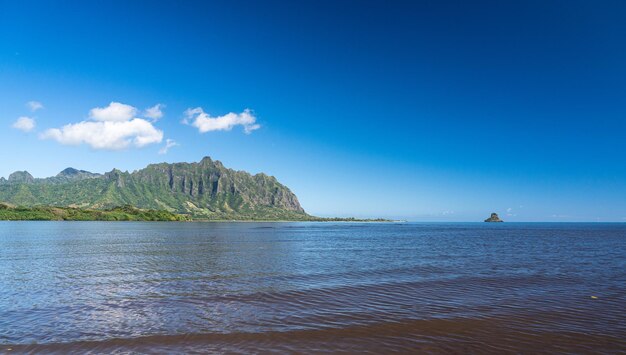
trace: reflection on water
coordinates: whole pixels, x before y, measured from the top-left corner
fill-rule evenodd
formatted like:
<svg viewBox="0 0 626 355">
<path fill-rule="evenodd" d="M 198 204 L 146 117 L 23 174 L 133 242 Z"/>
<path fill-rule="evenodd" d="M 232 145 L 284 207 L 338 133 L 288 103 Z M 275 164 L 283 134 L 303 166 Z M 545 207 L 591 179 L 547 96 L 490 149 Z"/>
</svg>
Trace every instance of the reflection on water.
<svg viewBox="0 0 626 355">
<path fill-rule="evenodd" d="M 0 350 L 68 353 L 72 351 L 119 352 L 227 352 L 278 351 L 319 352 L 332 350 L 381 352 L 390 350 L 432 352 L 603 352 L 626 351 L 626 224 L 356 224 L 290 223 L 192 223 L 0 222 L 0 345 Z"/>
</svg>

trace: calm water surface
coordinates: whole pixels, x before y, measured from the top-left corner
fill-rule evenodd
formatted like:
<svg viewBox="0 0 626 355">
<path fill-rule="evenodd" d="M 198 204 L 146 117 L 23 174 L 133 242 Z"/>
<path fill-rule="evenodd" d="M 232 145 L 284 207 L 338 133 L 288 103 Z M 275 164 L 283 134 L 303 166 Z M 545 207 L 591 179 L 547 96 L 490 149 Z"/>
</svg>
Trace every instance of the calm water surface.
<svg viewBox="0 0 626 355">
<path fill-rule="evenodd" d="M 386 224 L 262 223 L 0 222 L 0 352 L 18 353 L 179 353 L 355 352 L 486 353 L 626 353 L 626 224 Z"/>
</svg>

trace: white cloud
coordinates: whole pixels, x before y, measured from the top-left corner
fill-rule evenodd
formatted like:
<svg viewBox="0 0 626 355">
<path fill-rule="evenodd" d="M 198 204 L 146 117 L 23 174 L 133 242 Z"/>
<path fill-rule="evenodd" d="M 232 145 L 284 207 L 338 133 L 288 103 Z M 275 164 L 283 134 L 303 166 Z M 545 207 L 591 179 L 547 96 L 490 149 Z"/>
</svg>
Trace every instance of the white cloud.
<svg viewBox="0 0 626 355">
<path fill-rule="evenodd" d="M 33 130 L 35 128 L 36 124 L 35 120 L 32 118 L 24 116 L 21 116 L 23 117 L 19 117 L 13 124 L 12 127 L 22 131 L 25 132 L 29 132 Z"/>
<path fill-rule="evenodd" d="M 153 120 L 156 121 L 160 119 L 164 116 L 163 110 L 166 106 L 162 104 L 156 104 L 156 105 L 145 110 L 144 115 L 144 116 Z"/>
<path fill-rule="evenodd" d="M 239 125 L 243 127 L 246 134 L 249 134 L 253 131 L 262 127 L 256 123 L 256 117 L 251 110 L 246 109 L 241 113 L 234 113 L 232 112 L 222 116 L 213 117 L 204 112 L 202 108 L 198 107 L 193 109 L 187 109 L 185 112 L 186 117 L 183 123 L 196 127 L 202 134 L 211 131 L 229 131 L 235 126 Z"/>
<path fill-rule="evenodd" d="M 66 125 L 60 128 L 48 129 L 39 136 L 43 139 L 51 139 L 65 145 L 77 145 L 86 144 L 95 149 L 116 150 L 124 149 L 132 146 L 140 148 L 150 144 L 160 143 L 163 139 L 163 132 L 155 127 L 147 119 L 132 117 L 138 112 L 134 107 L 116 102 L 112 102 L 108 107 L 90 109 L 90 120 Z"/>
<path fill-rule="evenodd" d="M 171 139 L 167 139 L 166 142 L 165 146 L 163 147 L 159 150 L 159 154 L 164 155 L 162 154 L 167 154 L 170 148 L 177 146 L 179 146 L 179 144 L 175 142 L 175 141 Z"/>
<path fill-rule="evenodd" d="M 42 103 L 37 101 L 30 101 L 26 104 L 32 112 L 34 112 L 40 109 L 43 109 L 44 107 Z"/>
<path fill-rule="evenodd" d="M 138 111 L 135 107 L 117 102 L 111 102 L 107 107 L 101 108 L 97 107 L 90 110 L 89 117 L 95 121 L 99 121 L 122 122 L 130 120 L 137 115 Z"/>
<path fill-rule="evenodd" d="M 509 213 L 513 210 L 510 206 L 509 209 L 508 207 L 506 211 Z"/>
<path fill-rule="evenodd" d="M 44 139 L 52 139 L 64 145 L 74 145 L 87 144 L 96 149 L 118 150 L 126 148 L 131 145 L 140 148 L 153 143 L 160 143 L 163 138 L 163 132 L 157 129 L 149 122 L 143 119 L 136 118 L 132 120 L 124 122 L 97 122 L 83 121 L 78 123 L 66 125 L 59 129 L 57 128 L 47 130 L 40 136 Z"/>
</svg>

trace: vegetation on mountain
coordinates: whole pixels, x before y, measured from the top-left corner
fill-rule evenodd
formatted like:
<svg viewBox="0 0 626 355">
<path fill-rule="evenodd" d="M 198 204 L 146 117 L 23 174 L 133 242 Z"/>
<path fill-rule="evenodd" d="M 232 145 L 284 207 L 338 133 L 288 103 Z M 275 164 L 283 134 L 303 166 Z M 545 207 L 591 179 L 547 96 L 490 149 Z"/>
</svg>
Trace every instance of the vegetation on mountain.
<svg viewBox="0 0 626 355">
<path fill-rule="evenodd" d="M 177 214 L 160 210 L 142 210 L 129 206 L 125 206 L 102 210 L 81 209 L 64 207 L 14 207 L 4 204 L 0 204 L 0 220 L 20 220 L 61 221 L 65 220 L 70 221 L 186 221 L 191 220 L 189 216 Z"/>
<path fill-rule="evenodd" d="M 287 221 L 386 221 L 381 219 L 373 220 L 364 220 L 352 218 L 321 218 L 308 215 L 300 205 L 296 195 L 274 178 L 263 173 L 252 175 L 246 172 L 225 168 L 221 162 L 206 157 L 197 163 L 152 164 L 143 169 L 129 173 L 115 169 L 103 175 L 69 167 L 53 177 L 39 179 L 24 171 L 14 172 L 8 179 L 0 178 L 0 214 L 0 220 L 125 220 L 148 221 L 210 220 Z"/>
<path fill-rule="evenodd" d="M 226 168 L 219 162 L 206 157 L 197 163 L 154 164 L 132 173 L 116 170 L 103 174 L 96 174 L 71 168 L 66 169 L 54 177 L 39 179 L 34 178 L 26 171 L 17 172 L 10 175 L 9 179 L 0 179 L 0 202 L 29 208 L 36 207 L 67 207 L 86 210 L 105 210 L 127 205 L 144 210 L 161 210 L 176 214 L 183 214 L 191 216 L 195 219 L 218 220 L 308 220 L 312 218 L 301 207 L 296 196 L 285 186 L 281 184 L 273 177 L 263 174 L 252 175 L 246 172 Z"/>
</svg>

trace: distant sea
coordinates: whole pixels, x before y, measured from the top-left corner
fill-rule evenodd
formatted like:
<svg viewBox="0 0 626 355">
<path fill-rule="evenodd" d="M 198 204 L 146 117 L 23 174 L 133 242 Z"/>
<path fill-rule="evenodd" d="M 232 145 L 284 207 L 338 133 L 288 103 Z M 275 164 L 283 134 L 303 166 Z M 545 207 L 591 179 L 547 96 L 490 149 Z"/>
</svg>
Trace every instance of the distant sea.
<svg viewBox="0 0 626 355">
<path fill-rule="evenodd" d="M 281 352 L 313 353 L 341 351 L 369 353 L 626 353 L 626 224 L 542 223 L 209 223 L 71 222 L 0 222 L 0 353 L 182 353 L 254 353 Z"/>
</svg>

